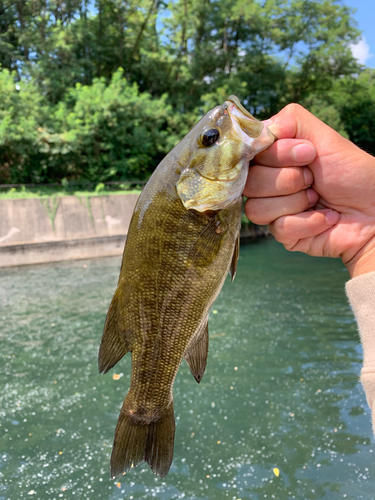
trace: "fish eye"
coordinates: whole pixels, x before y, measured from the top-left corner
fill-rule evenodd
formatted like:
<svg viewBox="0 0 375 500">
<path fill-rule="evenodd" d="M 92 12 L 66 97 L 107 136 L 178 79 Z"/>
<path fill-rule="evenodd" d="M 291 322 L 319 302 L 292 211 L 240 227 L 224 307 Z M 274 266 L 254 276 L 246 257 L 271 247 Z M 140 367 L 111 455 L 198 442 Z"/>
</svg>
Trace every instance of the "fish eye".
<svg viewBox="0 0 375 500">
<path fill-rule="evenodd" d="M 219 139 L 220 135 L 220 133 L 218 129 L 214 128 L 210 128 L 203 131 L 200 138 L 202 145 L 207 147 L 211 146 Z"/>
</svg>

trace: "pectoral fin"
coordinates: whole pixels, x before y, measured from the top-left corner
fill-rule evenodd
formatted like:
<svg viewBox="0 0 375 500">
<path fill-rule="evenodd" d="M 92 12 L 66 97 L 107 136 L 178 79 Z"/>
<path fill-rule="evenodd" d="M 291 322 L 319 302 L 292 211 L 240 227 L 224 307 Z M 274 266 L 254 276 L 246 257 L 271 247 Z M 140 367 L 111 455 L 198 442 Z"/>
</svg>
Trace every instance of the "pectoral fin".
<svg viewBox="0 0 375 500">
<path fill-rule="evenodd" d="M 228 227 L 226 223 L 220 219 L 218 214 L 211 217 L 211 219 L 203 229 L 194 244 L 190 252 L 189 257 L 194 263 L 196 265 L 200 267 L 206 267 L 213 263 L 218 254 L 223 240 L 222 236 L 227 231 Z"/>
<path fill-rule="evenodd" d="M 234 279 L 236 274 L 238 260 L 239 256 L 240 240 L 240 235 L 238 235 L 235 244 L 232 259 L 230 269 L 231 279 L 232 283 Z"/>
<path fill-rule="evenodd" d="M 127 332 L 120 326 L 120 298 L 121 290 L 117 288 L 108 311 L 105 323 L 101 344 L 100 344 L 98 361 L 99 369 L 99 373 L 107 373 L 126 353 L 130 351 L 130 347 L 126 337 Z"/>
<path fill-rule="evenodd" d="M 184 356 L 187 363 L 194 377 L 199 384 L 203 376 L 207 364 L 208 348 L 209 339 L 208 334 L 208 321 L 206 321 L 203 326 L 202 331 L 197 340 L 186 352 Z"/>
</svg>

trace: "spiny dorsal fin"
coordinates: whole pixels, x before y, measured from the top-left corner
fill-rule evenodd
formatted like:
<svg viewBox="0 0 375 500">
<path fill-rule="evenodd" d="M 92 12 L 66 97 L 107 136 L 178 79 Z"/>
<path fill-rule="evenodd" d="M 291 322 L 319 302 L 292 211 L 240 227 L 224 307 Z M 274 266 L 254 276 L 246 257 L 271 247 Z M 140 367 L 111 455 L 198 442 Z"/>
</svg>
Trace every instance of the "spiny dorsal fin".
<svg viewBox="0 0 375 500">
<path fill-rule="evenodd" d="M 236 274 L 238 258 L 239 258 L 240 240 L 240 235 L 238 235 L 235 244 L 232 259 L 230 269 L 231 279 L 232 283 L 234 279 Z"/>
<path fill-rule="evenodd" d="M 130 351 L 130 348 L 126 339 L 126 332 L 122 331 L 119 325 L 119 307 L 120 289 L 117 288 L 108 311 L 104 327 L 104 329 L 99 351 L 98 363 L 99 367 L 99 373 L 107 373 L 126 353 Z"/>
<path fill-rule="evenodd" d="M 184 356 L 187 363 L 194 377 L 199 384 L 203 376 L 207 364 L 208 348 L 209 339 L 208 334 L 208 323 L 207 319 L 203 326 L 202 331 L 197 340 L 186 352 Z"/>
</svg>

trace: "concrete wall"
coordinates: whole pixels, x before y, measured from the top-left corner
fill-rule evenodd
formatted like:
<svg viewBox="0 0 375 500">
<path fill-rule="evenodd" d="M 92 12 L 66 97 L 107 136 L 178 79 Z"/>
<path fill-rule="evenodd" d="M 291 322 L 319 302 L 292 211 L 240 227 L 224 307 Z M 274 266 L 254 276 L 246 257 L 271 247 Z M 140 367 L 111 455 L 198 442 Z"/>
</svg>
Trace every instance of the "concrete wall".
<svg viewBox="0 0 375 500">
<path fill-rule="evenodd" d="M 97 196 L 79 198 L 75 196 L 59 197 L 41 199 L 37 198 L 29 199 L 0 200 L 0 267 L 104 256 L 121 254 L 132 214 L 138 195 L 121 195 Z"/>
</svg>

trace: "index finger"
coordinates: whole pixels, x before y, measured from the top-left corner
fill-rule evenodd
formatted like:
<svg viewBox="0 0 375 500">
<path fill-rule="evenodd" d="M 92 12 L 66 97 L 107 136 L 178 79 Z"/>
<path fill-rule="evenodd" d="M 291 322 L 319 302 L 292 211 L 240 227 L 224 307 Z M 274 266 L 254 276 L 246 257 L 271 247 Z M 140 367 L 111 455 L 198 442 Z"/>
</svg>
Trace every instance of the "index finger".
<svg viewBox="0 0 375 500">
<path fill-rule="evenodd" d="M 314 145 L 310 141 L 295 139 L 279 139 L 271 147 L 260 153 L 252 160 L 252 164 L 262 165 L 272 167 L 291 167 L 295 166 L 298 167 L 307 165 L 315 159 L 317 153 Z"/>
</svg>

